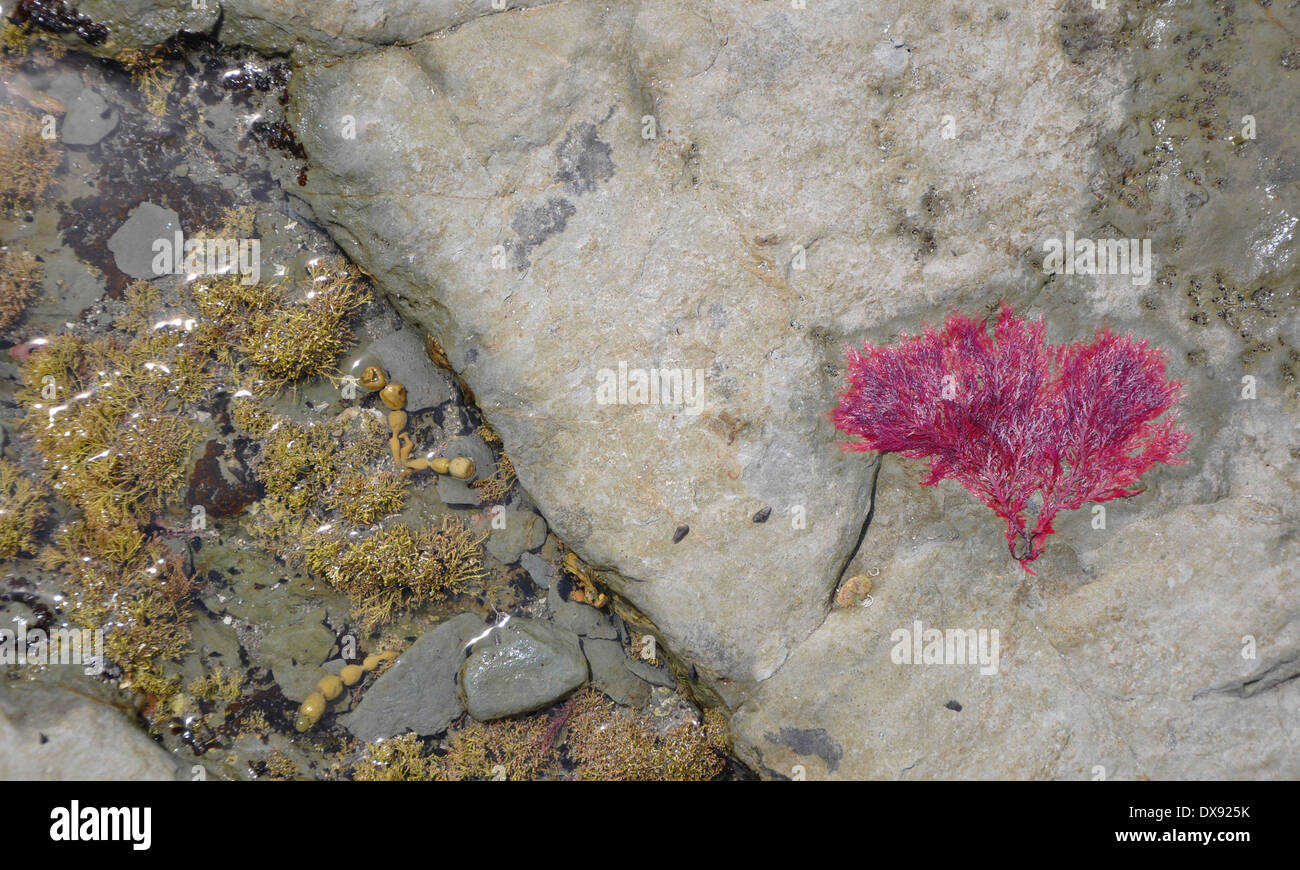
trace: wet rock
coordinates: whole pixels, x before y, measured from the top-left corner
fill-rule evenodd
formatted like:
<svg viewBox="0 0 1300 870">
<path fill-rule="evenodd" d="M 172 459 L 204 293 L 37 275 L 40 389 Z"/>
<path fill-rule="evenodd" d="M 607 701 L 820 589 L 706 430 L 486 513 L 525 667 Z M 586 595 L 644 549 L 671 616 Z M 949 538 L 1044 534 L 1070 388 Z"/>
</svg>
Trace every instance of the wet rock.
<svg viewBox="0 0 1300 870">
<path fill-rule="evenodd" d="M 652 685 L 661 687 L 672 688 L 677 684 L 672 672 L 662 665 L 655 665 L 638 658 L 634 659 L 625 657 L 623 664 L 626 669 L 640 679 Z"/>
<path fill-rule="evenodd" d="M 445 0 L 319 0 L 309 8 L 274 0 L 233 0 L 200 4 L 190 0 L 80 0 L 75 4 L 86 25 L 68 30 L 63 38 L 71 47 L 111 56 L 127 48 L 148 48 L 180 33 L 217 35 L 225 45 L 250 47 L 264 54 L 296 54 L 305 58 L 325 58 L 400 41 L 406 41 L 454 27 L 476 17 L 504 12 L 488 4 L 470 4 Z M 539 4 L 543 0 L 511 0 L 510 11 Z M 92 36 L 89 42 L 78 30 Z M 103 31 L 108 40 L 96 36 Z"/>
<path fill-rule="evenodd" d="M 187 778 L 190 770 L 149 737 L 144 729 L 131 720 L 121 709 L 96 699 L 95 684 L 84 684 L 76 691 L 38 682 L 0 680 L 0 780 L 174 780 Z"/>
<path fill-rule="evenodd" d="M 487 720 L 528 712 L 549 706 L 580 686 L 587 680 L 588 666 L 578 635 L 544 620 L 517 618 L 494 630 L 474 645 L 460 672 L 460 684 L 466 709 L 478 720 Z"/>
<path fill-rule="evenodd" d="M 117 111 L 109 107 L 107 101 L 97 92 L 89 88 L 83 88 L 70 102 L 65 104 L 67 112 L 61 128 L 60 138 L 64 144 L 75 146 L 89 146 L 97 144 L 116 129 L 119 119 Z"/>
<path fill-rule="evenodd" d="M 464 711 L 457 688 L 457 674 L 464 660 L 466 643 L 485 629 L 479 616 L 467 613 L 455 616 L 425 633 L 377 680 L 367 688 L 358 707 L 341 721 L 346 728 L 363 741 L 392 737 L 410 730 L 425 737 L 441 732 Z"/>
<path fill-rule="evenodd" d="M 374 310 L 356 330 L 356 348 L 349 358 L 358 362 L 361 369 L 372 361 L 382 366 L 390 379 L 401 382 L 407 389 L 407 411 L 412 414 L 434 408 L 454 399 L 455 390 L 448 373 L 430 361 L 422 336 L 416 330 L 405 324 L 388 303 L 382 300 L 373 306 Z M 361 370 L 348 371 L 349 366 L 344 365 L 344 372 L 359 377 Z"/>
<path fill-rule="evenodd" d="M 321 664 L 325 661 L 336 641 L 334 633 L 321 624 L 322 610 L 302 615 L 296 624 L 280 625 L 270 628 L 260 646 L 258 659 L 270 668 L 285 697 L 299 703 L 311 694 L 321 676 Z"/>
<path fill-rule="evenodd" d="M 557 586 L 551 586 L 547 596 L 547 605 L 556 624 L 567 628 L 584 637 L 611 639 L 618 638 L 618 632 L 607 614 L 589 604 L 566 600 L 560 592 Z"/>
<path fill-rule="evenodd" d="M 475 468 L 474 477 L 470 480 L 460 480 L 449 475 L 438 475 L 436 487 L 439 498 L 449 506 L 475 506 L 481 504 L 482 500 L 477 490 L 469 485 L 474 480 L 489 477 L 495 473 L 496 467 L 495 458 L 492 450 L 479 435 L 473 434 L 452 439 L 442 449 L 435 451 L 438 455 L 450 458 L 465 456 L 473 461 Z"/>
<path fill-rule="evenodd" d="M 559 588 L 560 572 L 552 562 L 534 553 L 524 553 L 520 558 L 520 563 L 534 583 L 547 590 L 547 606 L 555 623 L 583 637 L 606 639 L 615 639 L 619 637 L 619 632 L 605 612 L 586 604 L 566 600 Z"/>
<path fill-rule="evenodd" d="M 806 15 L 768 5 L 720 3 L 703 19 L 686 4 L 575 3 L 550 5 L 523 16 L 479 18 L 436 40 L 305 69 L 291 82 L 291 119 L 313 165 L 310 187 L 286 184 L 385 289 L 403 313 L 436 337 L 507 445 L 524 486 L 556 533 L 658 627 L 674 652 L 698 664 L 702 687 L 734 705 L 775 671 L 821 620 L 870 507 L 870 462 L 834 449 L 840 438 L 825 417 L 840 389 L 841 348 L 951 307 L 979 308 L 992 292 L 1013 295 L 1041 286 L 1042 275 L 1020 257 L 1039 213 L 1083 220 L 1091 143 L 1114 119 L 1102 109 L 1122 93 L 1120 73 L 1094 65 L 1061 67 L 1051 94 L 1011 67 L 978 79 L 940 75 L 955 59 L 1012 52 L 1027 66 L 1058 63 L 1052 9 L 1038 8 L 995 24 L 952 6 L 935 16 L 892 3 L 860 13 Z M 959 146 L 915 121 L 950 103 L 962 106 Z M 616 386 L 620 371 L 662 381 L 668 369 L 668 388 L 651 404 Z M 921 199 L 928 189 L 964 191 L 942 215 L 925 212 Z M 358 140 L 343 141 L 320 118 L 356 117 Z M 645 135 L 645 80 L 663 83 L 653 102 L 655 139 Z M 872 53 L 883 29 L 909 34 L 907 45 Z M 861 85 L 862 100 L 847 105 L 840 97 L 845 74 Z M 406 191 L 400 198 L 355 195 L 376 190 Z M 448 208 L 449 199 L 493 208 Z M 751 521 L 767 505 L 769 521 Z"/>
<path fill-rule="evenodd" d="M 590 666 L 592 685 L 620 704 L 641 708 L 649 702 L 651 686 L 633 674 L 625 665 L 627 658 L 622 644 L 615 640 L 583 638 L 582 648 Z"/>
<path fill-rule="evenodd" d="M 143 202 L 133 210 L 127 220 L 108 240 L 108 247 L 119 270 L 133 278 L 150 279 L 157 277 L 153 264 L 155 255 L 153 248 L 154 241 L 160 239 L 172 240 L 176 232 L 181 231 L 179 215 L 173 210 L 161 207 L 149 202 Z"/>
<path fill-rule="evenodd" d="M 504 527 L 496 528 L 498 515 L 494 514 L 494 524 L 485 545 L 487 550 L 501 562 L 508 565 L 517 562 L 525 552 L 536 550 L 542 546 L 546 539 L 547 531 L 545 520 L 531 510 L 507 509 L 500 514 L 500 521 L 504 523 Z"/>
</svg>

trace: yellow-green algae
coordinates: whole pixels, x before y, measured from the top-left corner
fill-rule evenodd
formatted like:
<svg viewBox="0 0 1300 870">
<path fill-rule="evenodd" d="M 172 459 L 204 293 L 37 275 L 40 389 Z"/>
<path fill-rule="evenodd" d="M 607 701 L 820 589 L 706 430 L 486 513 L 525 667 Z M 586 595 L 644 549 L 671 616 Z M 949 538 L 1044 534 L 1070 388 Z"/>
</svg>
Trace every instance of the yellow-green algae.
<svg viewBox="0 0 1300 870">
<path fill-rule="evenodd" d="M 37 545 L 37 531 L 48 515 L 45 489 L 43 485 L 26 477 L 17 465 L 5 459 L 0 459 L 0 558 L 10 558 L 21 552 L 33 553 Z"/>
</svg>

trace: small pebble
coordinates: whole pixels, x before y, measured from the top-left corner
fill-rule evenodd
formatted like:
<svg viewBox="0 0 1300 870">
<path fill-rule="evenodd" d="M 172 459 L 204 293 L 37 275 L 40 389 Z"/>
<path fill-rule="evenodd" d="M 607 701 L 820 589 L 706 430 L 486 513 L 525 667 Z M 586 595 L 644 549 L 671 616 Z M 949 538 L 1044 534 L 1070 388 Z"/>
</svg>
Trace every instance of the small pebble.
<svg viewBox="0 0 1300 870">
<path fill-rule="evenodd" d="M 673 542 L 674 544 L 678 543 L 686 537 L 690 530 L 688 525 L 683 524 L 677 527 L 673 536 Z"/>
<path fill-rule="evenodd" d="M 770 506 L 766 506 L 754 514 L 752 520 L 755 523 L 763 523 L 767 521 L 770 516 L 772 510 Z"/>
<path fill-rule="evenodd" d="M 954 700 L 949 700 L 944 706 L 948 709 L 959 712 L 962 710 L 962 705 L 958 702 Z"/>
</svg>

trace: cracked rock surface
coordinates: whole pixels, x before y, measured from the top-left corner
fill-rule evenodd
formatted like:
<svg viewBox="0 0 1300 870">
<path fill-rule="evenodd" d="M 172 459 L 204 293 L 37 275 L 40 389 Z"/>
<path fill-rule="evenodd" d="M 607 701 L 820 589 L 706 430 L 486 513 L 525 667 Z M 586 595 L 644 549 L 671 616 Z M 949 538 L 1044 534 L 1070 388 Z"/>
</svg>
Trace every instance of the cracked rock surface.
<svg viewBox="0 0 1300 870">
<path fill-rule="evenodd" d="M 1259 10 L 1093 9 L 1085 2 L 1004 10 L 960 2 L 819 3 L 816 10 L 755 3 L 559 3 L 489 15 L 449 3 L 320 3 L 307 18 L 291 4 L 232 0 L 222 21 L 193 19 L 188 2 L 84 2 L 91 17 L 146 22 L 128 38 L 151 41 L 182 28 L 309 61 L 293 74 L 289 117 L 310 164 L 304 185 L 286 163 L 283 186 L 385 290 L 405 317 L 435 336 L 494 427 L 550 528 L 656 626 L 674 656 L 698 669 L 700 691 L 732 709 L 736 753 L 766 776 L 1123 778 L 1296 777 L 1299 632 L 1291 568 L 1296 562 L 1297 265 L 1293 251 L 1300 174 L 1290 119 L 1300 116 L 1293 42 Z M 1086 339 L 1104 321 L 1168 349 L 1171 375 L 1187 383 L 1188 465 L 1149 473 L 1143 495 L 1109 503 L 1100 527 L 1087 509 L 1064 516 L 1034 578 L 1007 557 L 998 520 L 952 481 L 922 489 L 919 463 L 841 453 L 826 414 L 838 397 L 843 345 L 887 341 L 949 311 L 991 310 L 999 299 L 1047 320 L 1049 341 Z M 1067 232 L 1155 240 L 1154 275 L 1045 276 L 1041 242 Z M 897 661 L 898 631 L 997 632 L 996 663 L 908 664 Z M 701 389 L 652 404 L 604 402 L 603 372 L 671 372 Z M 830 609 L 840 578 L 874 571 L 870 607 Z M 1245 113 L 1261 120 L 1258 140 L 1238 134 Z M 1259 380 L 1251 400 L 1241 397 L 1243 375 Z"/>
</svg>

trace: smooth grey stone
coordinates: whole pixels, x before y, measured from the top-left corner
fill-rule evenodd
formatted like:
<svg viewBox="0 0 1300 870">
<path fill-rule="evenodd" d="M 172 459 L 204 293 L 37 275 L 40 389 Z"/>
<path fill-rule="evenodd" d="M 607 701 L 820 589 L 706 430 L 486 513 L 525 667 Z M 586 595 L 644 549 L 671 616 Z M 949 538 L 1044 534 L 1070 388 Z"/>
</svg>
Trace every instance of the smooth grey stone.
<svg viewBox="0 0 1300 870">
<path fill-rule="evenodd" d="M 365 691 L 355 711 L 341 719 L 342 724 L 358 738 L 368 742 L 398 735 L 410 730 L 425 737 L 442 732 L 464 709 L 458 696 L 456 678 L 464 657 L 465 644 L 485 628 L 481 619 L 474 614 L 464 613 L 453 617 L 425 633 L 380 677 Z"/>
<path fill-rule="evenodd" d="M 588 674 L 588 665 L 577 634 L 544 620 L 513 618 L 477 642 L 461 669 L 461 686 L 466 709 L 478 720 L 487 720 L 533 711 L 549 706 L 586 682 Z"/>
</svg>

